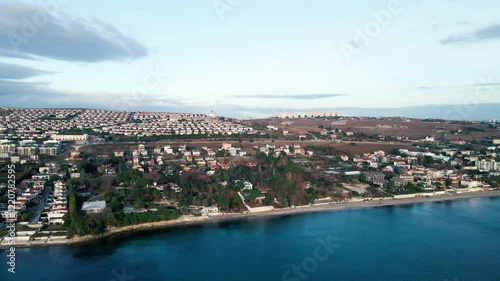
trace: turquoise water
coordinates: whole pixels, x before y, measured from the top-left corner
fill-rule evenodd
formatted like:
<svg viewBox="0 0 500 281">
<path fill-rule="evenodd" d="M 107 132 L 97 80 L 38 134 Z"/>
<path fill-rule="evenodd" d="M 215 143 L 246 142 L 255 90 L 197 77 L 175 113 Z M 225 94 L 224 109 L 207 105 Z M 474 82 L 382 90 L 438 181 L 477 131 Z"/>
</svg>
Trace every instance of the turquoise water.
<svg viewBox="0 0 500 281">
<path fill-rule="evenodd" d="M 267 219 L 257 219 L 165 230 L 160 233 L 136 235 L 78 248 L 56 247 L 18 249 L 17 271 L 15 275 L 8 273 L 5 261 L 5 252 L 1 253 L 2 266 L 0 280 L 90 280 L 121 281 L 144 280 L 292 280 L 472 280 L 500 280 L 500 198 L 478 198 L 443 202 L 308 214 Z"/>
</svg>

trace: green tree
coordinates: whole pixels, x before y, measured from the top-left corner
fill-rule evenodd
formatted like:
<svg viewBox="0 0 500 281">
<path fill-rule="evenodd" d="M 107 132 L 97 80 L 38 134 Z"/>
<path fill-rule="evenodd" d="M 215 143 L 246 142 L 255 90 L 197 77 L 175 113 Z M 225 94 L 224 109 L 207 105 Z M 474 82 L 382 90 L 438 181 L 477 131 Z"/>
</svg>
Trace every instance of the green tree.
<svg viewBox="0 0 500 281">
<path fill-rule="evenodd" d="M 144 201 L 140 200 L 136 200 L 134 203 L 134 208 L 140 209 L 145 207 L 145 205 Z"/>
<path fill-rule="evenodd" d="M 433 157 L 429 156 L 425 156 L 423 159 L 423 163 L 424 167 L 428 168 L 433 166 L 435 163 L 435 161 Z"/>
</svg>

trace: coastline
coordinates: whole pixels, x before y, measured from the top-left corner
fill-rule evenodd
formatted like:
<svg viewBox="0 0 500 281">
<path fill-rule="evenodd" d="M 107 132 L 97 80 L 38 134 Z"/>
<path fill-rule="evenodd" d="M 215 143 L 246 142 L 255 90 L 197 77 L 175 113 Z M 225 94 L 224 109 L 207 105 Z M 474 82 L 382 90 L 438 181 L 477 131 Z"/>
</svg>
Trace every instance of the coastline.
<svg viewBox="0 0 500 281">
<path fill-rule="evenodd" d="M 490 197 L 500 197 L 500 190 L 488 191 L 465 193 L 452 195 L 442 195 L 430 197 L 425 197 L 402 199 L 376 200 L 334 204 L 336 203 L 308 206 L 300 206 L 295 208 L 279 209 L 257 213 L 233 214 L 229 214 L 206 217 L 201 217 L 185 216 L 175 220 L 149 223 L 142 224 L 109 229 L 106 233 L 96 236 L 87 236 L 79 237 L 47 243 L 39 243 L 19 244 L 15 246 L 20 247 L 47 246 L 55 245 L 65 246 L 79 246 L 93 243 L 104 240 L 108 238 L 145 231 L 155 230 L 183 226 L 193 226 L 211 223 L 228 222 L 249 219 L 258 219 L 321 212 L 335 211 L 394 206 L 433 202 L 453 201 L 462 199 L 466 199 Z M 0 246 L 0 250 L 5 249 L 5 246 Z"/>
</svg>

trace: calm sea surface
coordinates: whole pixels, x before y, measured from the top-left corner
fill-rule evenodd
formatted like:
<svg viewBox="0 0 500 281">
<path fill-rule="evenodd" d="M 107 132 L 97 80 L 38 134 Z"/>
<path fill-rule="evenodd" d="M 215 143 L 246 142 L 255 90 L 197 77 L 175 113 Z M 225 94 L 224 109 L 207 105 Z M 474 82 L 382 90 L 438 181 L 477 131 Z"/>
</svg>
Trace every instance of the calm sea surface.
<svg viewBox="0 0 500 281">
<path fill-rule="evenodd" d="M 141 234 L 113 239 L 98 244 L 76 248 L 62 247 L 43 247 L 17 250 L 17 274 L 7 273 L 6 252 L 0 252 L 1 267 L 0 280 L 54 280 L 69 281 L 88 280 L 92 281 L 173 280 L 212 280 L 216 281 L 251 280 L 263 281 L 268 280 L 385 280 L 500 280 L 500 198 L 478 198 L 448 202 L 428 203 L 357 210 L 317 213 L 267 219 L 256 219 L 171 229 L 153 234 Z"/>
</svg>

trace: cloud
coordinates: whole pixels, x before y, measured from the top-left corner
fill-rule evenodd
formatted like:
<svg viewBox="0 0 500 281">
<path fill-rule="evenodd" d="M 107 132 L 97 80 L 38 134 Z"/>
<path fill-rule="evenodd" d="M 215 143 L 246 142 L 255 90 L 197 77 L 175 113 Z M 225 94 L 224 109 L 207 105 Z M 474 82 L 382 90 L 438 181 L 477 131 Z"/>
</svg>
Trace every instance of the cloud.
<svg viewBox="0 0 500 281">
<path fill-rule="evenodd" d="M 451 36 L 440 40 L 440 43 L 444 45 L 449 44 L 456 44 L 471 43 L 484 41 L 489 40 L 500 39 L 500 23 L 495 25 L 491 25 L 487 27 L 478 30 L 472 33 L 456 36 Z"/>
<path fill-rule="evenodd" d="M 44 71 L 28 67 L 17 65 L 4 63 L 0 62 L 0 79 L 24 79 L 33 77 L 45 74 L 50 74 L 53 72 Z"/>
<path fill-rule="evenodd" d="M 434 89 L 432 87 L 421 86 L 417 88 L 419 89 L 417 90 L 429 90 Z"/>
<path fill-rule="evenodd" d="M 48 12 L 49 6 L 16 2 L 18 3 L 0 3 L 0 56 L 22 58 L 42 57 L 70 61 L 89 62 L 116 61 L 141 58 L 148 54 L 148 50 L 138 41 L 125 35 L 115 27 L 95 19 L 70 18 L 66 15 L 58 15 Z"/>
<path fill-rule="evenodd" d="M 442 45 L 453 44 L 463 43 L 467 42 L 471 42 L 470 39 L 470 38 L 464 36 L 461 36 L 457 37 L 448 37 L 443 39 L 439 41 Z"/>
<path fill-rule="evenodd" d="M 47 83 L 37 82 L 25 82 L 8 80 L 4 79 L 0 79 L 0 104 L 7 103 L 8 99 L 6 96 L 10 96 L 14 98 L 24 96 L 35 96 L 40 97 L 48 95 L 58 94 L 58 91 L 51 89 L 50 88 Z M 53 97 L 47 96 L 48 99 Z M 17 105 L 20 106 L 20 104 Z"/>
<path fill-rule="evenodd" d="M 474 24 L 468 21 L 460 21 L 455 24 L 458 26 L 470 26 L 474 25 Z"/>
<path fill-rule="evenodd" d="M 112 107 L 113 101 L 119 98 L 119 95 L 109 96 L 108 93 L 100 93 L 78 92 L 60 90 L 52 88 L 49 83 L 39 82 L 33 82 L 15 81 L 0 79 L 0 103 L 2 106 L 13 107 L 40 108 L 75 108 L 116 109 Z"/>
<path fill-rule="evenodd" d="M 488 82 L 486 83 L 480 83 L 472 85 L 472 86 L 477 87 L 492 86 L 500 86 L 500 83 Z"/>
<path fill-rule="evenodd" d="M 219 116 L 234 117 L 256 117 L 263 118 L 272 116 L 275 112 L 282 112 L 276 108 L 235 104 L 216 103 L 209 106 L 203 103 L 198 104 L 185 100 L 175 100 L 168 97 L 146 97 L 139 99 L 125 99 L 122 103 L 120 99 L 127 95 L 116 93 L 88 93 L 66 92 L 54 90 L 44 83 L 27 83 L 15 81 L 0 80 L 0 105 L 5 106 L 35 108 L 87 108 L 113 110 L 146 111 L 151 112 L 175 112 L 204 113 L 209 109 L 214 110 Z M 313 111 L 336 112 L 344 116 L 402 116 L 418 118 L 445 118 L 461 120 L 486 120 L 498 118 L 500 103 L 489 103 L 487 104 L 477 104 L 464 110 L 464 105 L 430 105 L 406 107 L 385 108 L 329 107 L 298 107 L 288 108 L 286 112 L 306 112 Z M 7 88 L 20 94 L 5 94 Z"/>
<path fill-rule="evenodd" d="M 307 100 L 311 100 L 329 98 L 335 97 L 346 96 L 346 94 L 310 94 L 288 95 L 275 95 L 269 94 L 271 95 L 258 94 L 260 95 L 249 95 L 231 96 L 234 98 L 249 98 L 270 99 L 292 99 Z"/>
<path fill-rule="evenodd" d="M 0 57 L 4 57 L 20 59 L 27 59 L 34 60 L 35 58 L 33 56 L 25 54 L 22 54 L 13 50 L 3 49 L 0 46 Z M 6 38 L 0 38 L 0 41 L 4 39 Z M 0 32 L 2 32 L 1 29 Z M 0 12 L 1 14 L 1 10 Z"/>
</svg>

